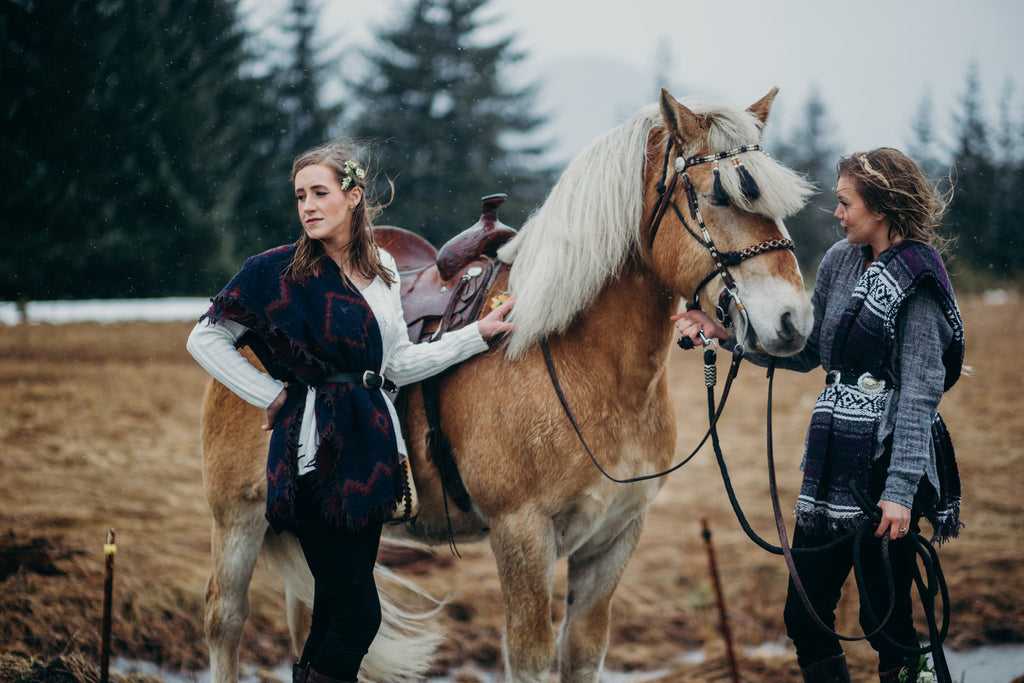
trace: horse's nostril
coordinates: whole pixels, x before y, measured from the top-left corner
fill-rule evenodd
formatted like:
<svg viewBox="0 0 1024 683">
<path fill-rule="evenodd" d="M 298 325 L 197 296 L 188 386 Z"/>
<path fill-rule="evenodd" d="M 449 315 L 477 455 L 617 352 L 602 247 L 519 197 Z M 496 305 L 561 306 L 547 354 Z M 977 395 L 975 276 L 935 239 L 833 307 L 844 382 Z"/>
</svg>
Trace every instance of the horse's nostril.
<svg viewBox="0 0 1024 683">
<path fill-rule="evenodd" d="M 781 316 L 781 324 L 779 333 L 779 337 L 784 340 L 790 341 L 796 338 L 798 334 L 797 328 L 792 319 L 792 311 L 788 311 Z"/>
</svg>

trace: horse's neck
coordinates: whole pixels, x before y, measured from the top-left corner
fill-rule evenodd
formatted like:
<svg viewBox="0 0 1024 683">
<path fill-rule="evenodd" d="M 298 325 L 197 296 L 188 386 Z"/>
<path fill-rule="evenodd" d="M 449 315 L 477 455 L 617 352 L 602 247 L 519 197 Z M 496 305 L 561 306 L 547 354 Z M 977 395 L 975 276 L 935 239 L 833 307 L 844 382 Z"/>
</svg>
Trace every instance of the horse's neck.
<svg viewBox="0 0 1024 683">
<path fill-rule="evenodd" d="M 678 305 L 678 298 L 661 286 L 650 272 L 640 267 L 627 267 L 619 277 L 608 284 L 586 311 L 582 313 L 566 335 L 568 341 L 577 347 L 579 355 L 575 363 L 593 372 L 612 371 L 621 376 L 634 376 L 638 380 L 651 377 L 663 370 L 672 336 L 672 325 L 669 319 Z"/>
</svg>

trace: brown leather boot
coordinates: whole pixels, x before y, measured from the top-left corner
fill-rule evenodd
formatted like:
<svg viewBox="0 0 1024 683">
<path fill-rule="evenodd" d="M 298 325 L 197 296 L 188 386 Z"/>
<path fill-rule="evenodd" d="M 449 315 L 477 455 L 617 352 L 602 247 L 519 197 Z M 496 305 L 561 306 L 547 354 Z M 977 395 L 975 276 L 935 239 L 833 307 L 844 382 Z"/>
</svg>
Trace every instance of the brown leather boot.
<svg viewBox="0 0 1024 683">
<path fill-rule="evenodd" d="M 841 654 L 813 663 L 800 669 L 805 683 L 850 683 L 850 676 L 847 665 L 845 654 Z"/>
</svg>

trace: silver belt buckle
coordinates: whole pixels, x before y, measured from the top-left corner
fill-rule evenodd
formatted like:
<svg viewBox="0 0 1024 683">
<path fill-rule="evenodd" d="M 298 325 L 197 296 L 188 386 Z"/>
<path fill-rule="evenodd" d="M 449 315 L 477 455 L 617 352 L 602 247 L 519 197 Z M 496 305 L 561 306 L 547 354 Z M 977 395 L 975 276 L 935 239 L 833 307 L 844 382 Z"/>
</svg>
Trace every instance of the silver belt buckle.
<svg viewBox="0 0 1024 683">
<path fill-rule="evenodd" d="M 871 373 L 865 372 L 858 378 L 857 383 L 858 387 L 864 392 L 870 394 L 877 394 L 881 392 L 885 389 L 885 381 L 874 377 Z"/>
<path fill-rule="evenodd" d="M 375 386 L 373 382 L 375 375 L 373 371 L 369 370 L 365 370 L 362 377 L 362 383 L 365 388 L 371 389 L 378 388 L 379 385 Z"/>
</svg>

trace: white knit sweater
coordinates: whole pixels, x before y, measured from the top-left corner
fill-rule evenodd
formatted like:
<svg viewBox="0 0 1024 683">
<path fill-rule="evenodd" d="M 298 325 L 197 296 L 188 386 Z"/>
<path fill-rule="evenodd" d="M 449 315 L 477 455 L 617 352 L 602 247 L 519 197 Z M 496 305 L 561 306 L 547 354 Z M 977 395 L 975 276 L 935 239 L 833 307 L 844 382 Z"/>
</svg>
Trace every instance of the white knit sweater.
<svg viewBox="0 0 1024 683">
<path fill-rule="evenodd" d="M 476 323 L 445 334 L 436 342 L 413 344 L 409 339 L 403 311 L 398 282 L 389 288 L 378 276 L 361 292 L 377 320 L 382 337 L 384 375 L 400 387 L 420 381 L 487 349 Z M 250 404 L 266 410 L 286 385 L 255 368 L 235 349 L 235 343 L 247 330 L 243 325 L 231 321 L 203 322 L 194 327 L 187 340 L 187 349 L 200 365 L 216 379 Z M 314 410 L 314 389 L 309 387 L 299 438 L 299 474 L 312 471 L 318 439 Z M 407 452 L 395 409 L 389 398 L 387 403 L 396 432 L 399 452 L 404 456 Z M 393 258 L 385 250 L 380 250 L 382 263 L 396 274 L 397 268 Z"/>
</svg>

